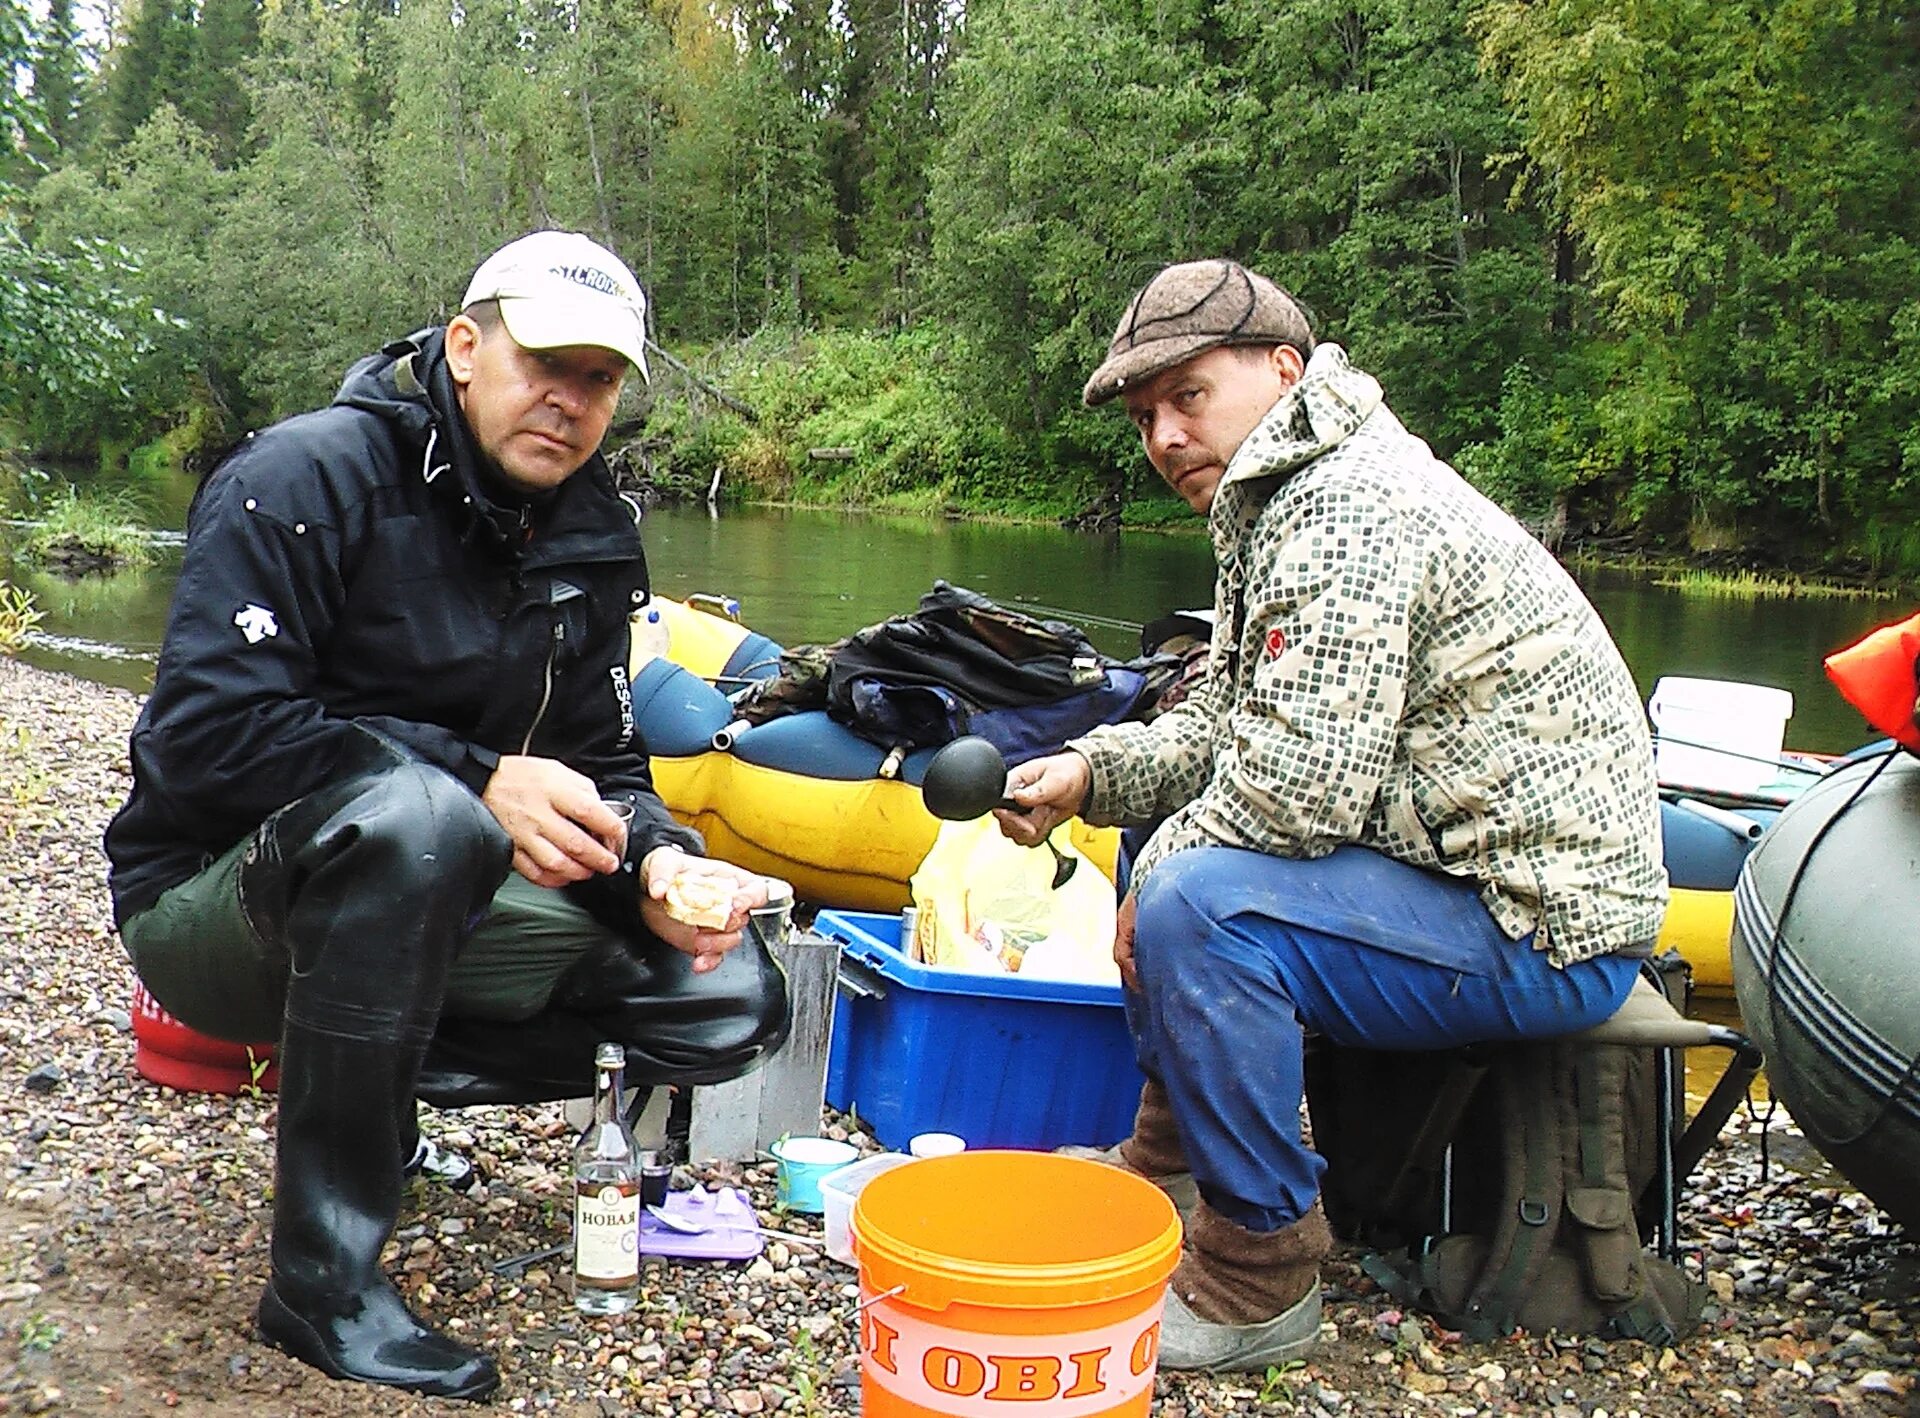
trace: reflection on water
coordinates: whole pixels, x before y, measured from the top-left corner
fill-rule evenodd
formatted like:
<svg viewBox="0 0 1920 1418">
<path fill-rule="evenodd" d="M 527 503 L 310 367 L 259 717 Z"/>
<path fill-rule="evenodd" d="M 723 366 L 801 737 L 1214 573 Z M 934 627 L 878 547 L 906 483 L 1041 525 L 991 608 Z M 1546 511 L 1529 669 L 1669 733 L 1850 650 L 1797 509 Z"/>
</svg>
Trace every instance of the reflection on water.
<svg viewBox="0 0 1920 1418">
<path fill-rule="evenodd" d="M 92 574 L 70 579 L 8 557 L 0 558 L 0 576 L 31 593 L 44 618 L 21 658 L 29 663 L 124 688 L 145 691 L 150 685 L 165 625 L 167 605 L 179 570 L 180 548 L 164 547 L 153 565 L 110 575 Z"/>
<path fill-rule="evenodd" d="M 1652 584 L 1644 574 L 1622 570 L 1583 570 L 1578 578 L 1614 636 L 1646 700 L 1660 676 L 1673 675 L 1767 684 L 1793 693 L 1794 713 L 1787 729 L 1787 746 L 1812 752 L 1843 752 L 1873 737 L 1857 711 L 1843 701 L 1820 669 L 1823 658 L 1880 624 L 1899 619 L 1913 609 L 1899 602 L 1844 598 L 1764 599 L 1692 595 Z"/>
<path fill-rule="evenodd" d="M 649 514 L 643 528 L 654 585 L 664 595 L 716 592 L 738 598 L 746 622 L 783 644 L 828 642 L 887 615 L 910 609 L 938 577 L 954 581 L 1001 601 L 1080 621 L 1098 647 L 1121 657 L 1137 652 L 1137 625 L 1175 608 L 1211 604 L 1211 555 L 1205 538 L 1197 535 L 1070 533 L 1057 528 L 779 508 L 730 509 L 715 517 L 700 508 L 665 508 Z M 1645 698 L 1664 674 L 1742 680 L 1788 689 L 1796 700 L 1787 745 L 1813 751 L 1844 752 L 1869 736 L 1859 716 L 1839 699 L 1819 668 L 1822 656 L 1904 611 L 1894 603 L 1841 599 L 1752 600 L 1686 595 L 1624 570 L 1582 570 L 1580 579 L 1616 638 Z M 180 558 L 176 540 L 149 569 L 70 580 L 17 564 L 9 554 L 13 534 L 0 525 L 0 574 L 32 591 L 44 613 L 47 639 L 27 652 L 32 662 L 138 690 L 149 683 Z M 176 495 L 176 528 L 184 518 L 185 497 Z"/>
</svg>

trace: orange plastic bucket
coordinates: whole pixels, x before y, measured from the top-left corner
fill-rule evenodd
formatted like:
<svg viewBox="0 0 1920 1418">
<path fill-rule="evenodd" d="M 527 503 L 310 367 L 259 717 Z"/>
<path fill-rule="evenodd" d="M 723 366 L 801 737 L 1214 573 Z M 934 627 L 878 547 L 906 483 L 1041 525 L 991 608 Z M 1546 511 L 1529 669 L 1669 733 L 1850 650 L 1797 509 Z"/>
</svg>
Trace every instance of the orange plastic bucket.
<svg viewBox="0 0 1920 1418">
<path fill-rule="evenodd" d="M 1090 1161 L 1033 1152 L 973 1151 L 912 1162 L 869 1180 L 856 1199 L 851 1228 L 860 1270 L 862 1411 L 869 1418 L 935 1414 L 977 1418 L 1019 1414 L 1064 1418 L 1149 1413 L 1166 1283 L 1179 1257 L 1182 1233 L 1177 1213 L 1162 1191 L 1131 1173 Z"/>
</svg>

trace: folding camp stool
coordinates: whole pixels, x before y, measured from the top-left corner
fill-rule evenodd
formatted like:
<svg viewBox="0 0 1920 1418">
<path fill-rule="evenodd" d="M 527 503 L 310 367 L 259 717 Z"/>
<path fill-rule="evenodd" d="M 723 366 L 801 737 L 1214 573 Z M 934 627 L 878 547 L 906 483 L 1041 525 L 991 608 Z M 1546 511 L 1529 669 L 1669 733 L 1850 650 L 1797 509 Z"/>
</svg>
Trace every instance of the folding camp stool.
<svg viewBox="0 0 1920 1418">
<path fill-rule="evenodd" d="M 1685 1017 L 1670 1001 L 1659 965 L 1649 961 L 1618 1011 L 1597 1026 L 1569 1037 L 1578 1042 L 1657 1049 L 1657 1148 L 1655 1173 L 1635 1210 L 1637 1215 L 1655 1214 L 1654 1238 L 1659 1256 L 1678 1259 L 1677 1214 L 1679 1190 L 1742 1100 L 1764 1061 L 1761 1051 L 1747 1036 L 1731 1028 Z M 1440 1208 L 1436 1236 L 1452 1230 L 1452 1157 L 1454 1136 L 1491 1061 L 1490 1049 L 1475 1044 L 1448 1054 L 1444 1077 L 1417 1126 L 1403 1162 L 1387 1188 L 1383 1212 L 1388 1215 L 1404 1214 L 1423 1183 L 1438 1167 Z M 1728 1049 L 1729 1059 L 1703 1105 L 1682 1131 L 1677 1123 L 1684 1105 L 1682 1051 L 1696 1046 Z"/>
</svg>

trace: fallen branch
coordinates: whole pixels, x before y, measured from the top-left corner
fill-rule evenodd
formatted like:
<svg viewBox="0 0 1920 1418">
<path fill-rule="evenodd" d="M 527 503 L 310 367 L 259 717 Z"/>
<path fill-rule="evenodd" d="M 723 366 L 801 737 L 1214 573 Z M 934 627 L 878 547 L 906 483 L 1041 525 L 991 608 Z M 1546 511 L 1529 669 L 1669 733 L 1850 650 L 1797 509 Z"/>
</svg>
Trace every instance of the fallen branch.
<svg viewBox="0 0 1920 1418">
<path fill-rule="evenodd" d="M 716 386 L 696 373 L 686 364 L 649 339 L 647 345 L 649 351 L 685 378 L 688 382 L 749 422 L 757 423 L 760 417 L 755 409 Z"/>
</svg>

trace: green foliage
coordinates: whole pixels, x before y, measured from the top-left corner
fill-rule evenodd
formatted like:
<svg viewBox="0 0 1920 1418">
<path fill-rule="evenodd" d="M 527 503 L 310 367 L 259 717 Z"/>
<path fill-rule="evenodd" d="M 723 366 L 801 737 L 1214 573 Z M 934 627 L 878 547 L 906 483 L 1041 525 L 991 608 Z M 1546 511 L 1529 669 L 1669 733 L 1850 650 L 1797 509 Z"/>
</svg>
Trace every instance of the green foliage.
<svg viewBox="0 0 1920 1418">
<path fill-rule="evenodd" d="M 1698 568 L 1655 572 L 1650 581 L 1654 585 L 1698 597 L 1745 600 L 1817 598 L 1826 599 L 1890 599 L 1894 593 L 1877 587 L 1848 585 L 1747 571 L 1724 572 Z"/>
<path fill-rule="evenodd" d="M 256 52 L 259 38 L 259 0 L 201 0 L 194 26 L 194 46 L 190 70 L 175 103 L 191 122 L 210 137 L 223 164 L 231 163 L 245 145 L 251 116 L 247 88 L 234 79 Z"/>
<path fill-rule="evenodd" d="M 131 24 L 125 37 L 114 49 L 107 90 L 108 120 L 111 136 L 120 142 L 132 136 L 162 104 L 180 95 L 189 80 L 195 36 L 191 6 L 182 0 L 143 0 L 131 9 Z"/>
<path fill-rule="evenodd" d="M 1283 5 L 1241 0 L 1146 9 L 1116 0 L 1091 7 L 1062 0 L 1005 0 L 970 9 L 967 53 L 956 68 L 950 139 L 934 178 L 936 274 L 947 320 L 969 331 L 976 363 L 968 390 L 1061 474 L 1128 500 L 1143 491 L 1137 450 L 1122 421 L 1078 409 L 1078 392 L 1131 291 L 1166 261 L 1206 254 L 1238 255 L 1290 286 L 1320 311 L 1322 334 L 1343 341 L 1384 378 L 1397 409 L 1447 452 L 1494 427 L 1497 391 L 1511 366 L 1553 354 L 1548 328 L 1555 294 L 1539 212 L 1516 204 L 1500 157 L 1519 137 L 1495 90 L 1480 77 L 1459 2 Z"/>
<path fill-rule="evenodd" d="M 20 152 L 42 146 L 41 111 L 11 78 L 30 62 L 32 50 L 32 31 L 29 15 L 19 0 L 0 0 L 0 73 L 8 76 L 9 82 L 0 83 L 0 214 L 4 214 L 10 181 L 20 177 Z"/>
<path fill-rule="evenodd" d="M 18 1336 L 20 1348 L 24 1351 L 44 1352 L 53 1349 L 64 1336 L 64 1330 L 56 1321 L 43 1313 L 36 1312 L 23 1318 L 18 1325 Z"/>
<path fill-rule="evenodd" d="M 1638 371 L 1605 393 L 1633 504 L 1683 524 L 1693 543 L 1833 541 L 1839 533 L 1877 541 L 1876 527 L 1912 522 L 1916 395 L 1901 338 L 1901 312 L 1920 285 L 1920 255 L 1909 236 L 1920 165 L 1904 113 L 1920 71 L 1903 6 L 1866 0 L 1827 7 L 1723 5 L 1706 0 L 1622 9 L 1593 0 L 1497 1 L 1482 16 L 1487 55 L 1526 128 L 1526 150 L 1545 172 L 1590 261 L 1598 321 L 1589 338 L 1634 350 Z"/>
<path fill-rule="evenodd" d="M 1909 229 L 1920 191 L 1911 97 L 1920 87 L 1911 8 L 1894 0 L 1760 6 L 1704 0 L 1006 0 L 735 0 L 636 6 L 520 0 L 139 0 L 94 56 L 67 0 L 0 0 L 0 63 L 27 79 L 0 90 L 0 423 L 42 449 L 104 455 L 161 436 L 185 457 L 328 398 L 349 362 L 399 334 L 448 317 L 470 269 L 501 241 L 542 225 L 587 230 L 627 255 L 651 291 L 662 344 L 715 350 L 709 371 L 767 413 L 751 425 L 668 391 L 641 452 L 702 489 L 716 466 L 733 493 L 1058 514 L 1117 509 L 1128 524 L 1185 523 L 1114 412 L 1082 409 L 1078 393 L 1130 292 L 1167 261 L 1235 255 L 1298 291 L 1414 430 L 1515 510 L 1660 546 L 1822 558 L 1887 575 L 1920 569 L 1920 245 Z M 815 447 L 856 448 L 847 463 L 808 458 Z"/>
<path fill-rule="evenodd" d="M 811 1335 L 803 1329 L 795 1331 L 787 1374 L 800 1403 L 800 1412 L 808 1418 L 827 1413 L 827 1377 L 826 1366 Z"/>
<path fill-rule="evenodd" d="M 1198 23 L 1176 19 L 1152 28 L 1124 3 L 1079 4 L 1064 0 L 999 0 L 970 9 L 966 51 L 954 68 L 949 139 L 933 172 L 935 290 L 946 325 L 966 332 L 957 382 L 964 397 L 1032 449 L 1047 476 L 1095 471 L 1108 482 L 1139 460 L 1123 421 L 1081 409 L 1078 391 L 1132 288 L 1171 257 L 1231 245 L 1220 208 L 1247 156 L 1221 136 L 1227 110 L 1236 100 L 1221 69 L 1195 63 Z"/>
<path fill-rule="evenodd" d="M 31 50 L 32 91 L 40 122 L 39 130 L 30 137 L 30 147 L 39 163 L 49 166 L 80 137 L 80 101 L 89 63 L 74 16 L 73 0 L 48 0 L 44 22 Z"/>
<path fill-rule="evenodd" d="M 946 388 L 942 342 L 931 328 L 902 336 L 764 331 L 751 339 L 715 349 L 701 374 L 756 411 L 751 425 L 730 412 L 705 407 L 696 396 L 671 399 L 657 407 L 650 433 L 670 448 L 667 474 L 685 485 L 705 489 L 716 466 L 723 469 L 722 495 L 926 507 L 956 499 L 978 507 L 1059 513 L 1068 506 L 1033 477 L 1018 448 L 992 421 L 975 416 Z M 812 457 L 815 450 L 850 453 L 851 457 Z"/>
<path fill-rule="evenodd" d="M 1562 391 L 1547 386 L 1530 366 L 1517 364 L 1507 370 L 1496 415 L 1498 437 L 1462 448 L 1457 460 L 1460 471 L 1481 490 L 1518 515 L 1539 517 L 1605 467 L 1592 462 L 1599 434 L 1590 403 L 1577 387 Z"/>
<path fill-rule="evenodd" d="M 1306 1366 L 1304 1361 L 1295 1359 L 1278 1366 L 1268 1365 L 1256 1396 L 1256 1401 L 1263 1404 L 1278 1403 L 1292 1404 L 1295 1400 L 1294 1380 L 1302 1375 Z"/>
<path fill-rule="evenodd" d="M 0 654 L 16 655 L 43 618 L 43 614 L 37 607 L 31 592 L 0 579 Z"/>
<path fill-rule="evenodd" d="M 160 356 L 162 341 L 178 328 L 178 321 L 143 297 L 140 268 L 124 247 L 97 238 L 75 237 L 61 245 L 32 241 L 0 211 L 0 413 L 18 420 L 40 446 L 71 450 L 103 432 L 128 426 L 136 388 Z"/>
</svg>

